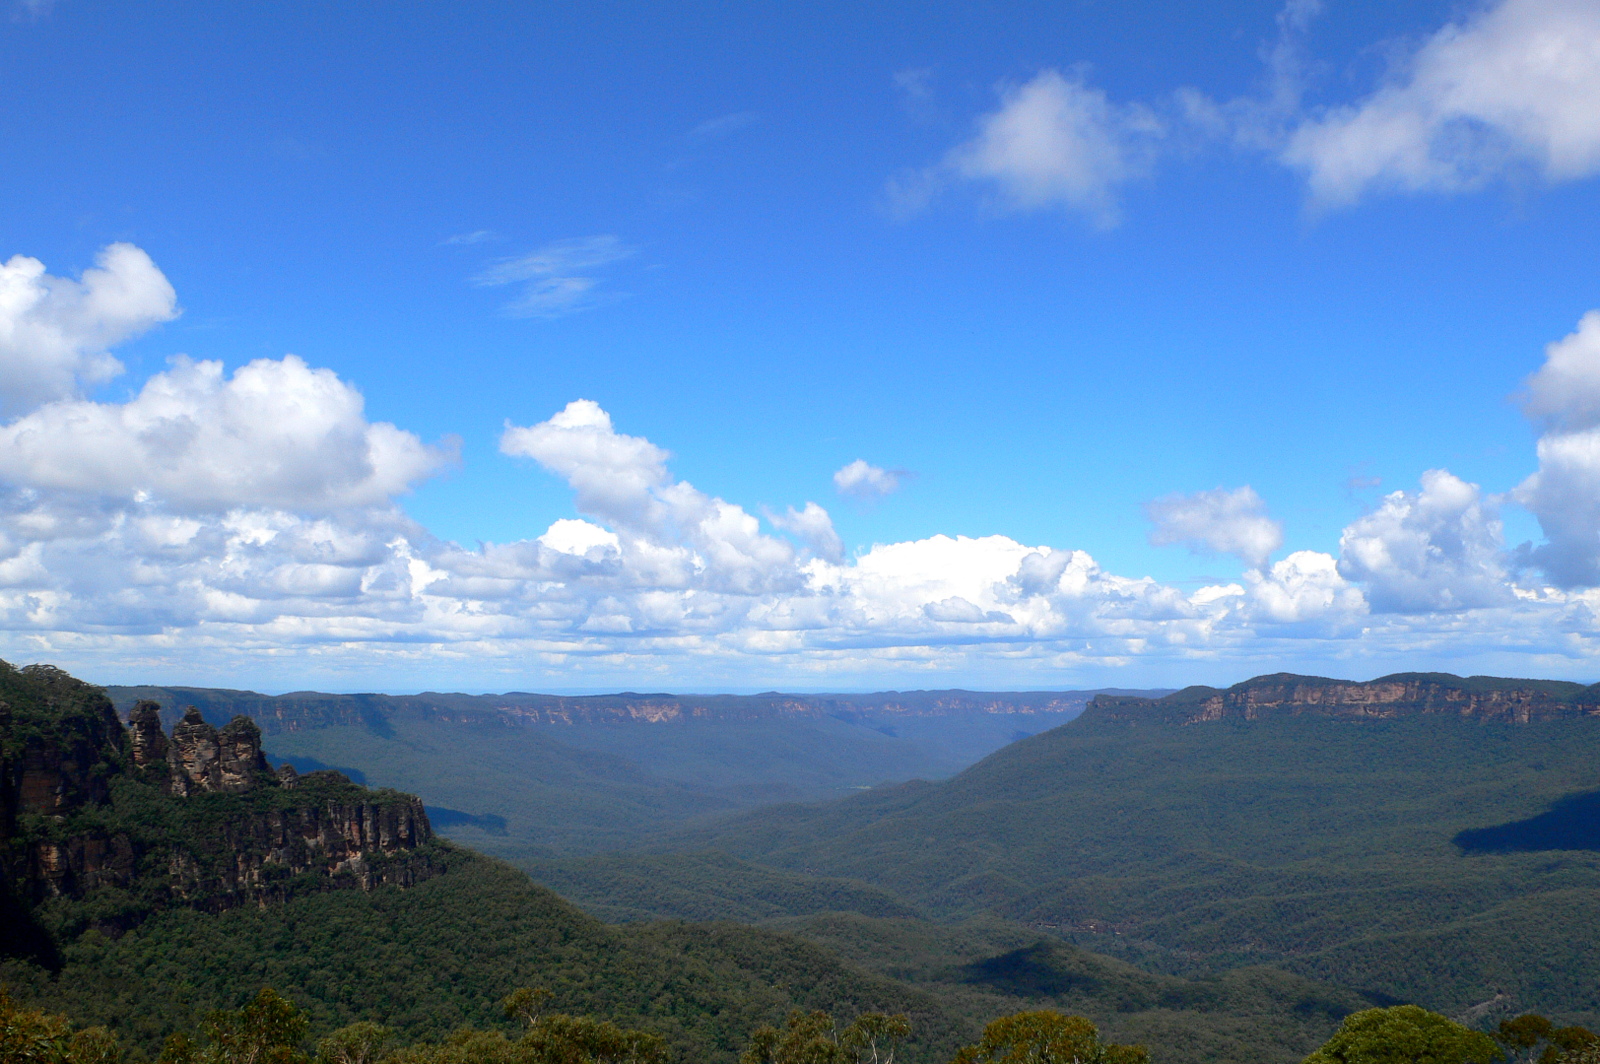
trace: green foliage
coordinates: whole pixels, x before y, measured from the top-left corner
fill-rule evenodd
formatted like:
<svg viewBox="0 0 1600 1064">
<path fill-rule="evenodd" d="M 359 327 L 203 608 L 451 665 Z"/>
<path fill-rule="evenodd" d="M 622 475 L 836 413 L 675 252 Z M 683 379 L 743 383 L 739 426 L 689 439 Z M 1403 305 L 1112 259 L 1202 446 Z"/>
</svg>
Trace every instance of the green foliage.
<svg viewBox="0 0 1600 1064">
<path fill-rule="evenodd" d="M 1330 1040 L 1306 1058 L 1305 1064 L 1490 1064 L 1500 1053 L 1495 1041 L 1486 1035 L 1414 1005 L 1364 1010 L 1348 1017 Z"/>
<path fill-rule="evenodd" d="M 489 820 L 458 820 L 443 833 L 489 854 L 513 861 L 591 853 L 638 843 L 654 832 L 702 816 L 774 803 L 842 796 L 891 780 L 946 777 L 1010 741 L 1018 731 L 1038 732 L 1072 718 L 1083 697 L 1049 693 L 974 696 L 966 692 L 910 692 L 887 696 L 601 696 L 333 695 L 303 692 L 274 697 L 239 691 L 185 688 L 109 687 L 121 708 L 145 698 L 160 702 L 169 721 L 181 705 L 195 704 L 216 725 L 238 712 L 254 716 L 267 732 L 267 749 L 275 759 L 352 769 L 370 780 L 420 795 L 429 804 Z M 664 724 L 625 723 L 639 704 L 706 715 Z M 946 704 L 951 696 L 984 709 L 950 713 Z M 552 715 L 572 723 L 529 723 Z M 888 702 L 909 712 L 882 712 Z"/>
<path fill-rule="evenodd" d="M 59 1064 L 66 1059 L 69 1046 L 70 1023 L 65 1016 L 53 1015 L 37 1009 L 20 1008 L 13 1001 L 8 990 L 0 986 L 0 1060 L 10 1064 Z"/>
<path fill-rule="evenodd" d="M 538 1019 L 518 1040 L 509 1039 L 501 1032 L 464 1028 L 452 1033 L 443 1043 L 412 1046 L 389 1059 L 395 1064 L 665 1064 L 665 1040 L 650 1032 L 623 1029 L 611 1022 L 555 1013 Z"/>
<path fill-rule="evenodd" d="M 537 988 L 521 987 L 514 991 L 501 1002 L 501 1007 L 507 1017 L 518 1021 L 527 1029 L 531 1029 L 538 1023 L 544 1008 L 553 996 L 552 992 L 543 987 Z"/>
<path fill-rule="evenodd" d="M 796 1009 L 789 1014 L 783 1029 L 765 1025 L 752 1034 L 750 1045 L 739 1058 L 739 1064 L 892 1064 L 899 1045 L 912 1033 L 907 1016 L 873 1012 L 863 1014 L 842 1030 L 838 1029 L 834 1018 L 824 1010 L 807 1011 Z"/>
<path fill-rule="evenodd" d="M 69 1043 L 68 1060 L 73 1064 L 118 1064 L 124 1058 L 120 1041 L 114 1033 L 103 1027 L 91 1027 L 73 1032 Z"/>
<path fill-rule="evenodd" d="M 598 1021 L 590 1018 L 554 1014 L 537 1019 L 519 1042 L 519 1060 L 534 1064 L 661 1064 L 665 1059 L 665 1040 L 657 1033 L 624 1029 L 608 1021 Z"/>
<path fill-rule="evenodd" d="M 1514 999 L 1571 1023 L 1600 1021 L 1600 958 L 1585 930 L 1600 921 L 1600 853 L 1585 850 L 1468 855 L 1451 842 L 1457 832 L 1530 816 L 1566 794 L 1593 788 L 1593 764 L 1600 759 L 1600 719 L 1579 719 L 1522 725 L 1482 724 L 1444 718 L 1362 722 L 1305 719 L 1174 727 L 1117 724 L 1085 718 L 1006 748 L 949 781 L 886 787 L 835 803 L 766 809 L 657 841 L 656 850 L 718 851 L 769 868 L 865 882 L 942 921 L 1001 916 L 1158 970 L 1194 976 L 1263 963 L 1376 995 L 1460 1013 L 1503 987 Z"/>
<path fill-rule="evenodd" d="M 0 661 L 0 956 L 24 955 L 56 965 L 60 948 L 90 927 L 116 934 L 168 905 L 182 904 L 211 909 L 240 903 L 241 869 L 260 864 L 260 877 L 249 885 L 250 900 L 357 885 L 352 871 L 331 876 L 321 869 L 298 875 L 266 858 L 281 856 L 284 845 L 273 825 L 287 819 L 290 853 L 306 859 L 309 847 L 294 832 L 296 818 L 306 812 L 334 817 L 341 806 L 410 806 L 415 799 L 395 791 L 369 790 L 331 773 L 308 774 L 291 790 L 265 774 L 260 785 L 245 793 L 204 793 L 181 799 L 165 793 L 166 766 L 133 767 L 126 733 L 103 691 L 46 665 L 17 670 Z M 71 870 L 67 879 L 45 886 L 33 873 L 38 853 L 51 851 Z M 369 861 L 378 875 L 400 862 L 425 870 L 432 852 L 425 850 Z M 77 866 L 59 855 L 93 855 Z M 232 727 L 252 730 L 256 726 L 243 719 Z"/>
<path fill-rule="evenodd" d="M 115 1035 L 101 1026 L 73 1031 L 71 1021 L 66 1016 L 18 1006 L 13 1000 L 8 988 L 0 985 L 0 1061 L 4 1064 L 120 1064 L 124 1053 Z"/>
<path fill-rule="evenodd" d="M 1401 997 L 1460 1012 L 1498 986 L 1570 1023 L 1600 1009 L 1600 958 L 1582 928 L 1600 922 L 1600 858 L 1585 853 L 1466 856 L 1449 844 L 1454 832 L 1530 814 L 1551 798 L 1586 785 L 1600 749 L 1600 721 L 1492 727 L 1440 720 L 1369 724 L 1305 720 L 1178 729 L 1083 722 L 1017 744 L 949 782 L 881 788 L 826 806 L 771 809 L 654 844 L 693 852 L 551 858 L 549 852 L 612 845 L 706 807 L 706 793 L 607 753 L 522 743 L 514 730 L 377 717 L 316 731 L 320 759 L 350 765 L 364 749 L 459 795 L 436 802 L 507 817 L 505 848 L 609 918 L 735 917 L 773 928 L 660 920 L 607 927 L 501 865 L 441 843 L 422 855 L 440 874 L 407 890 L 327 891 L 325 876 L 269 882 L 268 906 L 224 910 L 222 894 L 199 888 L 175 909 L 168 887 L 171 854 L 180 847 L 203 869 L 223 869 L 259 845 L 239 824 L 311 801 L 325 806 L 373 794 L 333 775 L 307 775 L 300 788 L 170 800 L 128 769 L 115 745 L 102 760 L 103 803 L 19 825 L 29 841 L 88 833 L 136 840 L 139 873 L 128 886 L 48 901 L 32 912 L 60 945 L 59 974 L 19 959 L 0 964 L 23 1000 L 66 1010 L 173 1064 L 303 1058 L 313 1037 L 321 1064 L 442 1064 L 671 1059 L 730 1064 L 764 1025 L 752 1051 L 799 1060 L 884 1060 L 897 1051 L 889 1026 L 864 1042 L 826 1017 L 904 1014 L 911 1031 L 899 1055 L 926 1064 L 947 1059 L 993 1016 L 1029 1010 L 970 1050 L 993 1062 L 1071 1046 L 1116 1062 L 1115 1043 L 1149 1044 L 1163 1064 L 1299 1061 L 1351 1012 Z M 105 707 L 75 680 L 0 672 L 0 680 L 35 692 L 17 735 L 92 736 Z M 1517 1052 L 1520 1064 L 1577 1064 L 1588 1044 L 1558 1042 L 1554 1025 Z M 294 1038 L 250 1039 L 271 1009 L 239 995 L 265 985 L 283 989 L 278 1018 L 305 1024 Z M 515 773 L 523 790 L 492 796 Z M 208 1009 L 232 1019 L 201 1030 Z M 522 1031 L 497 1030 L 508 1011 Z M 1500 1033 L 1528 1038 L 1529 1023 Z"/>
<path fill-rule="evenodd" d="M 1143 1046 L 1103 1043 L 1095 1025 L 1084 1017 L 1067 1015 L 1054 1010 L 1040 1010 L 1019 1013 L 995 1020 L 986 1027 L 980 1043 L 962 1048 L 952 1064 L 1149 1064 L 1149 1055 Z"/>
<path fill-rule="evenodd" d="M 1548 1018 L 1535 1014 L 1525 1014 L 1515 1018 L 1501 1021 L 1491 1036 L 1499 1045 L 1510 1064 L 1576 1064 L 1600 1057 L 1600 1037 L 1582 1026 L 1556 1027 Z"/>
<path fill-rule="evenodd" d="M 815 876 L 756 865 L 714 852 L 679 854 L 609 854 L 563 859 L 522 859 L 515 862 L 538 881 L 602 919 L 613 922 L 666 918 L 688 920 L 735 920 L 752 923 L 786 917 L 848 911 L 874 917 L 912 917 L 919 913 L 884 889 L 853 880 Z"/>
<path fill-rule="evenodd" d="M 755 1027 L 779 1021 L 791 1008 L 905 1012 L 918 1024 L 917 1051 L 933 1055 L 953 1049 L 969 1031 L 965 1020 L 932 995 L 842 961 L 827 950 L 787 935 L 733 924 L 690 925 L 671 922 L 616 927 L 593 920 L 508 866 L 444 845 L 440 875 L 411 887 L 307 894 L 276 904 L 211 913 L 169 908 L 114 939 L 91 930 L 63 948 L 65 964 L 57 976 L 15 959 L 0 968 L 26 998 L 116 1030 L 151 1055 L 174 1030 L 196 1030 L 210 1009 L 238 1009 L 245 987 L 279 986 L 310 1021 L 313 1038 L 365 1020 L 392 1029 L 400 1042 L 439 1042 L 459 1027 L 490 1030 L 501 1021 L 508 988 L 543 986 L 552 992 L 549 1011 L 607 1017 L 624 1028 L 659 1033 L 675 1060 L 733 1061 Z"/>
<path fill-rule="evenodd" d="M 204 1033 L 209 1045 L 199 1058 L 206 1064 L 306 1064 L 310 1060 L 300 1047 L 306 1036 L 308 1021 L 294 1005 L 270 988 L 263 988 L 252 1001 L 237 1010 L 215 1010 L 205 1024 Z"/>
<path fill-rule="evenodd" d="M 394 1038 L 393 1029 L 368 1021 L 361 1021 L 342 1028 L 323 1038 L 317 1043 L 316 1064 L 375 1064 L 384 1057 Z"/>
</svg>

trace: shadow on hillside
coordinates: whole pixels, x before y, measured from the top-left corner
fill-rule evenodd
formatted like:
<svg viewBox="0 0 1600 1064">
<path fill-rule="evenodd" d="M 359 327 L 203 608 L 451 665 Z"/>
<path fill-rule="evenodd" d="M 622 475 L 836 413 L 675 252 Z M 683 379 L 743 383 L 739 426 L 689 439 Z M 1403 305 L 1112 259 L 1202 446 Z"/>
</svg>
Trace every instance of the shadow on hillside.
<svg viewBox="0 0 1600 1064">
<path fill-rule="evenodd" d="M 1564 850 L 1600 850 L 1600 790 L 1570 796 L 1555 803 L 1545 812 L 1533 817 L 1500 825 L 1462 831 L 1452 840 L 1466 854 Z"/>
<path fill-rule="evenodd" d="M 29 906 L 13 895 L 9 889 L 0 888 L 0 958 L 17 957 L 37 963 L 49 971 L 58 972 L 63 965 L 63 960 L 52 937 L 38 920 Z"/>
<path fill-rule="evenodd" d="M 468 827 L 475 828 L 489 834 L 503 836 L 507 834 L 507 823 L 503 817 L 492 814 L 473 814 L 445 807 L 425 806 L 425 811 L 434 830 L 443 834 L 449 834 L 451 828 Z"/>
</svg>

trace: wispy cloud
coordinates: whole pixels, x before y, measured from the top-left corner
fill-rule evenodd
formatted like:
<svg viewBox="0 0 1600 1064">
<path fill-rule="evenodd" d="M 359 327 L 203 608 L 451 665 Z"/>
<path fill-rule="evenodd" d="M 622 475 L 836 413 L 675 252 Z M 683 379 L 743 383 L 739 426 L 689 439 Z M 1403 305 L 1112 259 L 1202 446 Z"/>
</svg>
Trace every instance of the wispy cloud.
<svg viewBox="0 0 1600 1064">
<path fill-rule="evenodd" d="M 56 0 L 14 0 L 12 11 L 13 21 L 24 22 L 32 22 L 37 21 L 49 15 L 55 5 Z"/>
<path fill-rule="evenodd" d="M 933 79 L 934 71 L 932 67 L 905 68 L 893 74 L 893 82 L 901 107 L 913 120 L 924 123 L 931 122 L 935 116 Z"/>
<path fill-rule="evenodd" d="M 473 245 L 498 240 L 502 238 L 495 232 L 486 228 L 449 236 L 440 242 L 444 246 L 453 246 Z"/>
<path fill-rule="evenodd" d="M 719 139 L 751 125 L 759 119 L 759 115 L 752 111 L 741 111 L 727 114 L 710 119 L 700 123 L 690 130 L 689 137 L 694 140 L 705 141 Z"/>
<path fill-rule="evenodd" d="M 620 297 L 621 293 L 601 293 L 594 291 L 603 282 L 589 272 L 634 255 L 636 251 L 611 234 L 554 241 L 529 254 L 496 262 L 473 278 L 473 283 L 485 287 L 521 284 L 521 294 L 504 308 L 508 313 L 517 316 L 550 319 L 589 309 Z"/>
<path fill-rule="evenodd" d="M 905 469 L 886 469 L 872 465 L 861 459 L 857 459 L 835 472 L 833 478 L 836 489 L 841 495 L 864 500 L 880 498 L 896 491 L 915 474 Z"/>
</svg>

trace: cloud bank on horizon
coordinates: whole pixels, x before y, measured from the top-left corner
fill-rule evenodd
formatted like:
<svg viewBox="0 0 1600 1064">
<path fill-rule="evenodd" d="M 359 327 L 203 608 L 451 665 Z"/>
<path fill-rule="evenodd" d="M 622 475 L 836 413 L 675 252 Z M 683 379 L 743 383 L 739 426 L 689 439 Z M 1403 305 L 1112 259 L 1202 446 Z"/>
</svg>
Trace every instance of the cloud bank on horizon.
<svg viewBox="0 0 1600 1064">
<path fill-rule="evenodd" d="M 1419 469 L 1416 487 L 1389 493 L 1341 530 L 1335 551 L 1298 548 L 1251 484 L 1203 485 L 1145 503 L 1151 543 L 1239 561 L 1239 575 L 1180 584 L 1110 572 L 1073 544 L 939 534 L 851 551 L 817 499 L 776 500 L 756 513 L 675 475 L 666 441 L 631 434 L 596 402 L 578 396 L 537 424 L 505 424 L 500 451 L 570 488 L 574 512 L 528 538 L 468 546 L 437 536 L 404 511 L 406 493 L 460 463 L 459 445 L 369 418 L 357 383 L 291 355 L 226 366 L 179 356 L 117 400 L 104 387 L 125 374 L 118 347 L 180 316 L 178 292 L 144 249 L 118 241 L 75 279 L 21 253 L 0 264 L 0 643 L 10 657 L 219 677 L 290 661 L 295 683 L 323 673 L 372 679 L 408 669 L 483 688 L 477 674 L 561 676 L 567 685 L 644 674 L 674 685 L 884 683 L 926 686 L 1003 674 L 1006 685 L 1057 685 L 1138 665 L 1140 682 L 1180 680 L 1199 663 L 1221 664 L 1234 676 L 1293 663 L 1343 674 L 1458 662 L 1462 669 L 1580 674 L 1600 649 L 1600 311 L 1573 306 L 1576 329 L 1552 342 L 1516 397 L 1537 438 L 1522 479 L 1485 488 L 1442 468 Z M 988 111 L 889 185 L 891 206 L 908 213 L 958 188 L 980 189 L 999 212 L 1065 211 L 1103 229 L 1119 224 L 1127 189 L 1208 151 L 1241 151 L 1299 178 L 1312 212 L 1352 209 L 1379 195 L 1455 196 L 1493 185 L 1555 184 L 1600 176 L 1600 5 L 1593 0 L 1500 0 L 1471 7 L 1447 24 L 1389 50 L 1383 76 L 1345 102 L 1314 103 L 1318 71 L 1304 44 L 1320 0 L 1289 0 L 1255 91 L 1223 100 L 1193 89 L 1119 100 L 1084 67 L 1045 68 L 998 88 Z M 560 319 L 624 297 L 607 283 L 638 251 L 615 235 L 560 240 L 485 263 L 470 282 L 502 293 L 507 317 Z M 831 473 L 837 496 L 868 507 L 902 490 L 913 473 L 861 458 Z M 910 112 L 933 107 L 932 67 L 896 77 Z M 709 142 L 754 123 L 757 112 L 737 110 L 694 127 L 690 140 Z M 1543 533 L 1538 542 L 1507 544 L 1503 513 L 1531 514 Z M 443 243 L 466 248 L 501 240 L 492 229 L 469 229 Z"/>
<path fill-rule="evenodd" d="M 1250 663 L 1286 653 L 1330 660 L 1525 654 L 1530 667 L 1595 650 L 1600 580 L 1600 310 L 1547 348 L 1545 365 L 1525 383 L 1524 409 L 1540 431 L 1534 472 L 1499 496 L 1438 469 L 1423 472 L 1417 490 L 1392 492 L 1342 532 L 1339 554 L 1283 549 L 1283 529 L 1248 485 L 1151 501 L 1152 540 L 1242 559 L 1242 579 L 1187 589 L 1105 571 L 1085 551 L 991 535 L 881 543 L 848 558 L 826 510 L 811 499 L 762 519 L 673 475 L 667 450 L 619 430 L 598 403 L 578 398 L 539 424 L 505 426 L 500 449 L 566 481 L 579 517 L 559 519 L 535 538 L 468 548 L 436 538 L 405 515 L 398 499 L 457 459 L 450 441 L 431 445 L 399 426 L 368 421 L 357 389 L 293 356 L 252 361 L 227 376 L 219 363 L 174 359 L 125 402 L 91 401 L 83 391 L 116 371 L 113 345 L 176 314 L 173 286 L 139 248 L 109 246 L 79 282 L 50 276 L 36 260 L 14 257 L 0 274 L 0 388 L 18 411 L 0 430 L 0 625 L 9 643 L 60 659 L 178 663 L 302 652 L 331 662 L 448 659 L 462 666 L 604 673 L 621 669 L 685 676 L 741 673 L 825 681 L 830 675 L 934 672 L 997 660 L 1018 677 L 1062 676 L 1088 666 L 1215 661 Z M 1507 550 L 1497 510 L 1508 504 L 1528 508 L 1544 527 L 1545 543 Z M 882 494 L 899 481 L 861 460 L 835 474 L 840 489 Z"/>
</svg>

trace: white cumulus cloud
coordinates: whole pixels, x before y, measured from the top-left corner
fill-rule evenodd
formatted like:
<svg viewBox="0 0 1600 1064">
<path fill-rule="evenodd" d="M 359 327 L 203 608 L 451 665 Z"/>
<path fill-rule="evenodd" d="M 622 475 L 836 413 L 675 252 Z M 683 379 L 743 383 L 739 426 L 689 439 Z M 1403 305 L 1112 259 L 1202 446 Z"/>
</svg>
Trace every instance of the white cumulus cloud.
<svg viewBox="0 0 1600 1064">
<path fill-rule="evenodd" d="M 995 537 L 929 535 L 847 556 L 826 510 L 812 502 L 768 514 L 771 532 L 751 513 L 673 476 L 665 448 L 619 430 L 599 404 L 580 399 L 533 426 L 507 425 L 500 446 L 565 480 L 578 512 L 522 539 L 467 548 L 437 539 L 405 515 L 395 500 L 453 458 L 396 426 L 368 421 L 359 391 L 336 375 L 292 357 L 257 360 L 228 375 L 219 363 L 175 360 L 121 404 L 58 393 L 0 426 L 0 656 L 54 660 L 117 680 L 138 674 L 225 681 L 242 670 L 301 687 L 317 682 L 431 684 L 462 676 L 611 684 L 646 676 L 666 684 L 772 682 L 882 682 L 892 675 L 924 687 L 964 681 L 976 671 L 1004 684 L 1076 682 L 1082 671 L 1138 666 L 1143 683 L 1190 679 L 1197 664 L 1236 675 L 1288 667 L 1345 674 L 1449 663 L 1532 672 L 1600 654 L 1600 428 L 1591 393 L 1600 357 L 1592 318 L 1548 349 L 1546 366 L 1527 383 L 1528 413 L 1543 427 L 1539 471 L 1513 493 L 1543 521 L 1548 539 L 1522 559 L 1545 570 L 1554 586 L 1515 586 L 1505 574 L 1493 498 L 1442 470 L 1424 474 L 1419 491 L 1392 493 L 1344 531 L 1340 557 L 1299 549 L 1274 562 L 1284 534 L 1251 488 L 1221 489 L 1154 502 L 1155 540 L 1240 555 L 1251 568 L 1236 582 L 1192 589 L 1106 571 L 1087 551 Z M 905 475 L 859 462 L 843 468 L 840 487 L 877 495 Z M 22 343 L 56 344 L 47 330 Z"/>
<path fill-rule="evenodd" d="M 637 553 L 654 568 L 670 561 L 683 575 L 680 582 L 709 581 L 729 591 L 750 593 L 795 583 L 794 550 L 786 541 L 761 533 L 758 519 L 737 506 L 699 491 L 686 481 L 673 480 L 666 468 L 668 453 L 645 439 L 615 432 L 609 415 L 593 400 L 577 400 L 546 421 L 527 427 L 507 426 L 500 442 L 503 453 L 531 458 L 570 483 L 578 509 L 621 533 L 625 557 Z"/>
<path fill-rule="evenodd" d="M 169 369 L 150 378 L 134 399 L 122 404 L 67 399 L 49 403 L 0 428 L 0 478 L 14 485 L 127 499 L 154 497 L 180 507 L 226 509 L 241 505 L 317 511 L 385 502 L 452 461 L 451 451 L 424 445 L 416 436 L 387 423 L 368 423 L 360 394 L 328 369 L 313 369 L 293 355 L 280 360 L 257 359 L 226 378 L 220 362 L 176 359 Z"/>
<path fill-rule="evenodd" d="M 1283 162 L 1305 171 L 1315 202 L 1333 207 L 1354 202 L 1371 188 L 1445 192 L 1469 189 L 1524 169 L 1554 182 L 1600 173 L 1600 7 L 1590 0 L 1501 0 L 1437 31 L 1394 69 L 1386 83 L 1365 99 L 1304 121 L 1292 134 L 1282 154 Z"/>
<path fill-rule="evenodd" d="M 1552 582 L 1564 588 L 1600 586 L 1600 427 L 1571 432 L 1549 432 L 1537 442 L 1538 470 L 1513 490 L 1512 498 L 1536 516 L 1546 538 L 1544 543 L 1524 549 L 1523 560 L 1541 569 Z"/>
<path fill-rule="evenodd" d="M 1502 527 L 1493 507 L 1484 500 L 1478 486 L 1464 481 L 1441 469 L 1423 473 L 1420 492 L 1391 492 L 1375 510 L 1354 522 L 1341 534 L 1339 572 L 1348 579 L 1362 583 L 1374 610 L 1401 612 L 1446 611 L 1501 604 L 1512 598 L 1502 558 Z"/>
<path fill-rule="evenodd" d="M 875 499 L 891 494 L 899 489 L 912 475 L 909 471 L 901 469 L 885 469 L 868 463 L 862 459 L 856 459 L 832 474 L 836 490 L 842 495 L 859 499 Z"/>
<path fill-rule="evenodd" d="M 1536 516 L 1546 537 L 1545 543 L 1522 549 L 1522 561 L 1540 568 L 1555 585 L 1568 588 L 1600 586 L 1600 311 L 1591 311 L 1583 316 L 1576 331 L 1546 348 L 1546 363 L 1525 382 L 1524 411 L 1544 430 L 1537 444 L 1538 469 L 1512 491 L 1512 498 Z"/>
<path fill-rule="evenodd" d="M 1000 107 L 980 120 L 977 135 L 950 151 L 940 165 L 895 185 L 890 191 L 905 207 L 927 197 L 940 182 L 952 177 L 985 184 L 997 192 L 1000 205 L 1017 210 L 1064 208 L 1085 214 L 1098 225 L 1109 226 L 1118 220 L 1117 192 L 1123 184 L 1148 172 L 1164 128 L 1152 110 L 1141 104 L 1116 104 L 1101 90 L 1056 70 L 1043 70 L 1026 83 L 1003 89 Z"/>
<path fill-rule="evenodd" d="M 1535 420 L 1563 432 L 1579 431 L 1600 425 L 1600 311 L 1591 310 L 1580 319 L 1577 329 L 1566 337 L 1547 346 L 1545 364 L 1526 381 L 1524 411 Z"/>
<path fill-rule="evenodd" d="M 1367 606 L 1362 593 L 1341 576 L 1334 558 L 1322 552 L 1303 550 L 1293 552 L 1266 571 L 1253 571 L 1247 575 L 1250 614 L 1260 619 L 1281 624 L 1296 624 L 1313 621 L 1352 619 L 1365 613 Z"/>
<path fill-rule="evenodd" d="M 177 315 L 176 292 L 145 252 L 126 242 L 105 247 L 79 280 L 51 276 L 39 260 L 18 254 L 0 266 L 0 412 L 18 413 L 44 402 L 76 395 L 83 386 L 103 383 L 122 372 L 122 364 L 108 352 L 111 347 Z"/>
<path fill-rule="evenodd" d="M 827 511 L 816 503 L 808 501 L 800 511 L 790 506 L 784 514 L 769 514 L 769 521 L 776 527 L 796 535 L 821 558 L 834 562 L 842 561 L 844 546 Z"/>
<path fill-rule="evenodd" d="M 1235 555 L 1253 568 L 1260 568 L 1283 543 L 1282 525 L 1267 514 L 1264 502 L 1249 485 L 1232 490 L 1220 488 L 1187 495 L 1174 495 L 1147 503 L 1146 512 L 1154 527 L 1149 534 L 1150 543 L 1159 546 L 1182 544 L 1194 551 Z"/>
</svg>

